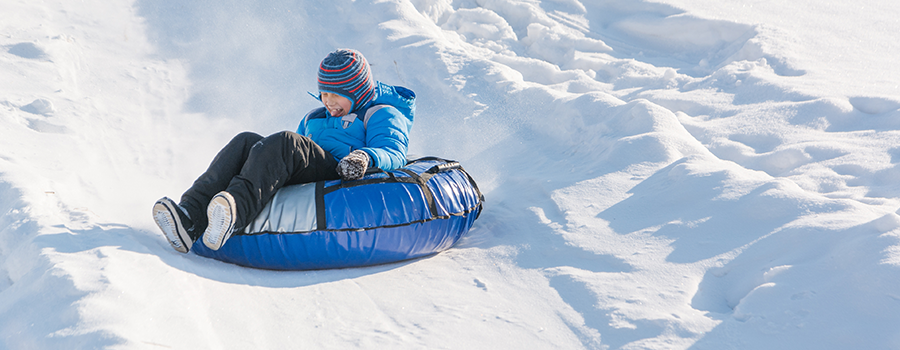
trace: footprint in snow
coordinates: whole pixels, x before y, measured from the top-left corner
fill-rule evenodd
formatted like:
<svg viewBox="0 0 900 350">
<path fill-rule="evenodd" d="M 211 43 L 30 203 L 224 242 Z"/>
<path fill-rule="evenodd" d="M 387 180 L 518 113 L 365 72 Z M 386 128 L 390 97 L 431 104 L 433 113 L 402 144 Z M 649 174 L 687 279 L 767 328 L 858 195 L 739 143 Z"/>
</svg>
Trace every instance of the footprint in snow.
<svg viewBox="0 0 900 350">
<path fill-rule="evenodd" d="M 488 291 L 487 290 L 486 284 L 485 284 L 478 279 L 476 277 L 473 282 L 474 282 L 476 287 L 483 289 L 484 291 Z"/>
<path fill-rule="evenodd" d="M 29 59 L 42 59 L 47 56 L 46 52 L 41 48 L 35 44 L 30 42 L 17 43 L 19 44 L 12 45 L 8 51 L 11 54 L 21 57 Z"/>
<path fill-rule="evenodd" d="M 33 130 L 39 132 L 43 133 L 60 134 L 64 134 L 69 133 L 69 129 L 66 126 L 54 124 L 41 120 L 30 119 L 28 122 L 28 127 Z"/>
</svg>

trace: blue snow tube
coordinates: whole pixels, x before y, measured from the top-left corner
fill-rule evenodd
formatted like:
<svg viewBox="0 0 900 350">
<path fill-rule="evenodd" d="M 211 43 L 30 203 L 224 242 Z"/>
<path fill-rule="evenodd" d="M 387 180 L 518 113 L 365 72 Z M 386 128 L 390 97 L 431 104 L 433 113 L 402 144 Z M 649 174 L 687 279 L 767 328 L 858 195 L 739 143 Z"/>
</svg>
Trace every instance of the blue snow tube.
<svg viewBox="0 0 900 350">
<path fill-rule="evenodd" d="M 448 249 L 467 233 L 480 213 L 484 198 L 471 176 L 456 162 L 433 157 L 412 160 L 402 168 L 388 172 L 377 169 L 356 182 L 335 180 L 289 186 L 280 189 L 255 220 L 243 230 L 235 233 L 218 251 L 211 250 L 201 243 L 194 244 L 191 250 L 202 256 L 240 265 L 265 269 L 296 270 L 340 268 L 373 265 L 394 262 L 430 255 Z"/>
</svg>

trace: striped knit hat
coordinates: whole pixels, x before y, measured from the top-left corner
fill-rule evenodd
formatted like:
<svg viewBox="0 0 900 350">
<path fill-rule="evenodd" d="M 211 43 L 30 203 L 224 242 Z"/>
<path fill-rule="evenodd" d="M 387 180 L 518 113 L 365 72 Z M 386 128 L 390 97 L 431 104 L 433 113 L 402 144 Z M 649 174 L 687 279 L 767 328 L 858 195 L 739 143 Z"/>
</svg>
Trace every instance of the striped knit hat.
<svg viewBox="0 0 900 350">
<path fill-rule="evenodd" d="M 339 49 L 329 54 L 321 63 L 318 73 L 318 85 L 320 93 L 325 92 L 335 93 L 348 99 L 352 104 L 350 110 L 352 112 L 365 105 L 374 98 L 375 90 L 375 83 L 368 63 L 360 52 L 350 49 Z"/>
</svg>

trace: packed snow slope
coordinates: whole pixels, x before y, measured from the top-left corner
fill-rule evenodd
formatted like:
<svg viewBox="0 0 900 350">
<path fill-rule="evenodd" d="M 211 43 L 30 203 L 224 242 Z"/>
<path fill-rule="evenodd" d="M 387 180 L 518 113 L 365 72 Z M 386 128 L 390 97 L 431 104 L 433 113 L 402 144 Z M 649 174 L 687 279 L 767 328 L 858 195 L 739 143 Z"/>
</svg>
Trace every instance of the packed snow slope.
<svg viewBox="0 0 900 350">
<path fill-rule="evenodd" d="M 113 1 L 7 0 L 0 4 L 0 273 L 0 349 L 348 349 L 900 349 L 900 141 L 900 3 L 892 0 L 830 1 L 716 0 L 375 0 Z M 418 93 L 418 112 L 412 135 L 411 153 L 458 159 L 476 179 L 487 198 L 485 210 L 469 235 L 452 249 L 428 258 L 372 267 L 337 270 L 281 272 L 244 268 L 172 250 L 150 220 L 151 205 L 161 196 L 179 197 L 233 134 L 247 130 L 264 134 L 295 129 L 304 113 L 318 105 L 306 92 L 316 90 L 316 66 L 327 53 L 345 46 L 364 52 L 378 80 L 410 88 Z"/>
</svg>

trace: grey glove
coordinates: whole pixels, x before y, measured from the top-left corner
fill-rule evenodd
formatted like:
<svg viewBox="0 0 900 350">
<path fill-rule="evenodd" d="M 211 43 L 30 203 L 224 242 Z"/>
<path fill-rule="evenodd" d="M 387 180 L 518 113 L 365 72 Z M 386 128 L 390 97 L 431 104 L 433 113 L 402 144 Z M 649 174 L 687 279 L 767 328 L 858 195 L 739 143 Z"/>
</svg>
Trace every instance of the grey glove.
<svg viewBox="0 0 900 350">
<path fill-rule="evenodd" d="M 356 180 L 362 178 L 366 172 L 369 161 L 369 156 L 365 151 L 359 150 L 353 151 L 345 157 L 341 159 L 336 169 L 337 172 L 344 181 Z"/>
</svg>

